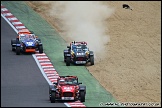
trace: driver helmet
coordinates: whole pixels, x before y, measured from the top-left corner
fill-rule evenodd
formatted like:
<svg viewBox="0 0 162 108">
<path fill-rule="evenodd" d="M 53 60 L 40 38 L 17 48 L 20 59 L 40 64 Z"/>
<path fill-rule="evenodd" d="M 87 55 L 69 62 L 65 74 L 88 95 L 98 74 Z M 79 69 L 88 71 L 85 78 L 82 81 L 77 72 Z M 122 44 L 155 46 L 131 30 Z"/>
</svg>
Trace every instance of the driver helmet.
<svg viewBox="0 0 162 108">
<path fill-rule="evenodd" d="M 61 84 L 65 84 L 65 80 L 63 79 L 62 79 L 58 82 Z"/>
<path fill-rule="evenodd" d="M 29 38 L 29 35 L 27 34 L 24 35 L 26 36 L 24 37 Z"/>
<path fill-rule="evenodd" d="M 77 80 L 74 80 L 73 83 L 76 84 L 77 84 Z"/>
<path fill-rule="evenodd" d="M 72 40 L 72 44 L 75 44 L 77 42 L 73 41 Z"/>
<path fill-rule="evenodd" d="M 21 39 L 26 36 L 24 34 L 20 34 L 19 37 Z"/>
<path fill-rule="evenodd" d="M 18 35 L 21 37 L 26 36 L 23 34 Z"/>
<path fill-rule="evenodd" d="M 29 35 L 29 38 L 32 39 L 34 37 L 31 35 Z"/>
</svg>

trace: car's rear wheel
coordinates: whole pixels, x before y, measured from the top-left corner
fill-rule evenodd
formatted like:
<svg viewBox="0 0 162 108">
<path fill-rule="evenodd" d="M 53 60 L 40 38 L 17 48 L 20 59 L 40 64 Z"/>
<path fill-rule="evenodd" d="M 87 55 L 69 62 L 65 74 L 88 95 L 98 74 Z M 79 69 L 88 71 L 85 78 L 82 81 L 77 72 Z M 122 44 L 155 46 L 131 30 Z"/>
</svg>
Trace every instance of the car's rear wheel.
<svg viewBox="0 0 162 108">
<path fill-rule="evenodd" d="M 55 103 L 55 100 L 56 92 L 52 92 L 51 94 L 51 98 L 50 99 L 51 103 Z"/>
</svg>

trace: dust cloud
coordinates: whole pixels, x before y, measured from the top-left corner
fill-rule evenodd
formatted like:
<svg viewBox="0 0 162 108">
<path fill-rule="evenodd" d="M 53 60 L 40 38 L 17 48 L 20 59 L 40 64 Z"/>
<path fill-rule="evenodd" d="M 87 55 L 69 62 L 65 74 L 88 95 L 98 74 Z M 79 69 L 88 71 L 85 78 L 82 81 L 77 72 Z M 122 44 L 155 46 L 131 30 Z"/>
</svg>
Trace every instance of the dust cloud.
<svg viewBox="0 0 162 108">
<path fill-rule="evenodd" d="M 99 1 L 52 1 L 52 9 L 50 9 L 50 15 L 51 15 L 60 19 L 66 32 L 66 36 L 73 40 L 78 41 L 86 41 L 90 50 L 94 51 L 95 56 L 95 60 L 97 58 L 103 59 L 104 58 L 106 53 L 105 50 L 105 44 L 109 44 L 108 43 L 110 40 L 110 36 L 108 35 L 106 35 L 107 25 L 106 21 L 114 11 L 114 9 L 108 7 Z M 41 2 L 44 3 L 49 3 L 47 2 Z"/>
</svg>

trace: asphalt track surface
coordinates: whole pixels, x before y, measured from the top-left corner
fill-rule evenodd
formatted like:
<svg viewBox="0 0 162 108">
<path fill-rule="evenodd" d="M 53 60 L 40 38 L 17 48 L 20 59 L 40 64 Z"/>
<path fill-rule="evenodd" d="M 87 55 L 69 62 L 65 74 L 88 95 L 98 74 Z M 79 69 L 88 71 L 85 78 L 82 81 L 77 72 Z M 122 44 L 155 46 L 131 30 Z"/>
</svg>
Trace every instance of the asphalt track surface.
<svg viewBox="0 0 162 108">
<path fill-rule="evenodd" d="M 49 85 L 43 76 L 38 67 L 35 61 L 31 55 L 32 54 L 26 54 L 16 55 L 16 53 L 11 51 L 11 39 L 13 39 L 17 36 L 15 32 L 1 16 L 1 107 L 65 107 L 67 106 L 63 103 L 50 103 L 49 98 L 48 89 L 49 91 Z"/>
</svg>

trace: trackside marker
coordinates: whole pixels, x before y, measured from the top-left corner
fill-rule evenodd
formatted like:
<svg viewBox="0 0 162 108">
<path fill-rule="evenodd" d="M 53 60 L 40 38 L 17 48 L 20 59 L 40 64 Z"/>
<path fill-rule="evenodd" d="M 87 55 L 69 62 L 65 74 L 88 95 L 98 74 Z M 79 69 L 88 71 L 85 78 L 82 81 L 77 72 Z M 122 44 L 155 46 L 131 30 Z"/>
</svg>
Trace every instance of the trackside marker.
<svg viewBox="0 0 162 108">
<path fill-rule="evenodd" d="M 52 65 L 50 66 L 42 66 L 42 68 L 53 68 L 55 66 Z"/>
<path fill-rule="evenodd" d="M 43 71 L 46 73 L 57 73 L 56 70 L 49 70 L 47 71 Z"/>
<path fill-rule="evenodd" d="M 50 62 L 50 60 L 49 59 L 45 59 L 43 60 L 39 60 L 39 63 L 46 62 Z"/>
<path fill-rule="evenodd" d="M 53 68 L 50 68 L 46 69 L 42 69 L 45 71 L 49 71 L 50 70 L 51 71 L 56 69 Z"/>
<path fill-rule="evenodd" d="M 25 26 L 16 26 L 17 29 L 27 28 Z"/>
<path fill-rule="evenodd" d="M 57 82 L 57 79 L 50 79 L 51 82 L 54 83 L 52 82 Z"/>
<path fill-rule="evenodd" d="M 41 66 L 49 65 L 53 65 L 52 64 L 51 62 L 43 62 L 45 63 L 40 63 Z"/>
<path fill-rule="evenodd" d="M 44 53 L 39 53 L 34 55 L 38 56 L 46 56 L 46 54 Z"/>
<path fill-rule="evenodd" d="M 1 11 L 8 11 L 8 9 L 6 8 L 1 8 Z"/>
<path fill-rule="evenodd" d="M 21 22 L 12 22 L 13 25 L 23 24 Z"/>
<path fill-rule="evenodd" d="M 2 15 L 7 16 L 14 16 L 10 13 L 5 13 Z"/>
<path fill-rule="evenodd" d="M 8 20 L 19 20 L 15 17 L 11 17 L 13 18 L 8 18 Z"/>
<path fill-rule="evenodd" d="M 37 56 L 37 58 L 49 58 L 46 56 Z"/>
<path fill-rule="evenodd" d="M 25 26 L 23 24 L 19 24 L 11 23 L 15 26 Z"/>
<path fill-rule="evenodd" d="M 58 74 L 51 74 L 53 75 L 49 74 L 46 74 L 48 78 L 49 77 L 54 77 L 52 78 L 56 77 L 60 77 L 59 76 Z"/>
<path fill-rule="evenodd" d="M 40 61 L 41 60 L 49 60 L 49 58 L 36 58 Z"/>
<path fill-rule="evenodd" d="M 57 81 L 58 76 L 52 76 L 47 78 L 51 79 L 56 79 Z"/>
</svg>

